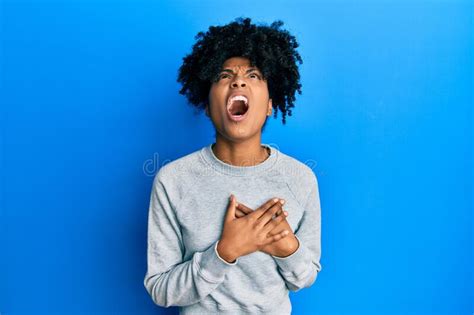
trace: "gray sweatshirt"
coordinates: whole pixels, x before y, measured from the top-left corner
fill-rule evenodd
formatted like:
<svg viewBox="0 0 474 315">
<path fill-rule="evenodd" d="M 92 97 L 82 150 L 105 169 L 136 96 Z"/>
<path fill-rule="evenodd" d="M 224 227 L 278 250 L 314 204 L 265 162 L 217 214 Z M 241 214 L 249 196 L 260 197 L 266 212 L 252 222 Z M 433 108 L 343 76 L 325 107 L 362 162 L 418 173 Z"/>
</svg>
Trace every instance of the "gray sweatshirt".
<svg viewBox="0 0 474 315">
<path fill-rule="evenodd" d="M 179 314 L 291 314 L 289 291 L 297 291 L 313 284 L 322 268 L 320 263 L 321 249 L 321 211 L 317 178 L 309 166 L 283 153 L 269 144 L 261 144 L 271 149 L 271 154 L 265 161 L 253 166 L 234 166 L 218 159 L 209 145 L 162 166 L 154 178 L 148 215 L 147 270 L 144 280 L 144 286 L 154 302 L 162 307 L 179 306 Z M 282 208 L 288 212 L 287 220 L 299 242 L 299 247 L 294 253 L 286 257 L 273 256 L 259 251 L 240 257 L 232 264 L 219 257 L 216 248 L 222 232 L 224 219 L 232 192 L 238 201 L 254 210 L 272 197 L 282 198 L 286 201 Z"/>
</svg>

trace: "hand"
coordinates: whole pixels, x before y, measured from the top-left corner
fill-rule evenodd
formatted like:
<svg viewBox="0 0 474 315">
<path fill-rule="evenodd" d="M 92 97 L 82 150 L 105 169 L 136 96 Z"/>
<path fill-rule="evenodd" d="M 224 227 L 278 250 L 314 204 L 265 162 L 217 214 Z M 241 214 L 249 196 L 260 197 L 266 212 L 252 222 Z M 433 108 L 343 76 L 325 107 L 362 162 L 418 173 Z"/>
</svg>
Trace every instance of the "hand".
<svg viewBox="0 0 474 315">
<path fill-rule="evenodd" d="M 236 203 L 235 196 L 231 195 L 230 203 L 225 217 L 223 231 L 217 247 L 218 254 L 225 260 L 231 262 L 235 261 L 238 257 L 243 256 L 262 249 L 267 245 L 285 238 L 291 232 L 285 229 L 281 230 L 277 233 L 273 231 L 285 217 L 280 216 L 272 220 L 273 215 L 281 208 L 280 204 L 276 198 L 272 198 L 261 206 L 256 210 L 242 218 L 236 218 Z M 273 232 L 271 236 L 268 233 Z"/>
<path fill-rule="evenodd" d="M 269 234 L 270 236 L 278 233 L 284 230 L 287 230 L 291 232 L 288 236 L 289 236 L 267 245 L 261 248 L 260 251 L 274 256 L 283 257 L 291 255 L 299 246 L 298 240 L 296 239 L 290 226 L 285 217 L 288 216 L 288 212 L 283 210 L 282 205 L 286 202 L 282 199 L 280 199 L 276 206 L 280 205 L 280 207 L 276 214 L 277 216 L 284 217 L 281 223 Z M 243 217 L 253 212 L 253 210 L 240 202 L 238 202 L 237 206 L 236 217 L 239 218 Z"/>
</svg>

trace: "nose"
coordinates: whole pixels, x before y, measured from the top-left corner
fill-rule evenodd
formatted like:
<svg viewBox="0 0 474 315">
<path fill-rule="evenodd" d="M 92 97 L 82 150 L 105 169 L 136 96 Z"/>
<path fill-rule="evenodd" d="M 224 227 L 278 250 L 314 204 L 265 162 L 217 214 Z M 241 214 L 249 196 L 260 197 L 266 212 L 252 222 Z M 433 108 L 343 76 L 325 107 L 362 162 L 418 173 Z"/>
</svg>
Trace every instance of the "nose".
<svg viewBox="0 0 474 315">
<path fill-rule="evenodd" d="M 241 86 L 241 87 L 245 87 L 246 85 L 246 83 L 239 77 L 241 76 L 235 76 L 235 78 L 232 82 L 231 85 L 233 88 Z"/>
</svg>

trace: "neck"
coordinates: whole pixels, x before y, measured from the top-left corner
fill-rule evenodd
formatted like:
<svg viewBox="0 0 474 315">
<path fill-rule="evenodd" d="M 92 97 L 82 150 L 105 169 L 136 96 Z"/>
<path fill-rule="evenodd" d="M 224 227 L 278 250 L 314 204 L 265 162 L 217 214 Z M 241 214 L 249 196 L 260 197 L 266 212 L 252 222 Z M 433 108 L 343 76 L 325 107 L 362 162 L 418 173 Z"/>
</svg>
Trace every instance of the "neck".
<svg viewBox="0 0 474 315">
<path fill-rule="evenodd" d="M 239 142 L 233 142 L 227 139 L 218 136 L 212 147 L 213 152 L 218 159 L 234 166 L 252 166 L 260 164 L 268 158 L 269 154 L 268 150 L 261 145 L 261 138 L 259 137 Z"/>
</svg>

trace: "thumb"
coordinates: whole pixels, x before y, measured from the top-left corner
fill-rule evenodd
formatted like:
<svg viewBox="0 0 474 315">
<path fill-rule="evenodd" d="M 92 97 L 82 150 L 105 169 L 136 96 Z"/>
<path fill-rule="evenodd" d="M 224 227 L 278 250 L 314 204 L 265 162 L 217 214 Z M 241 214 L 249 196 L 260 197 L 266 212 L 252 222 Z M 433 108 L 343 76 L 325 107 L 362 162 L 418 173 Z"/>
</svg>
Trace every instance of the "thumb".
<svg viewBox="0 0 474 315">
<path fill-rule="evenodd" d="M 236 206 L 236 202 L 235 197 L 232 193 L 229 200 L 229 205 L 228 205 L 226 217 L 226 221 L 230 221 L 234 219 L 235 218 Z"/>
</svg>

